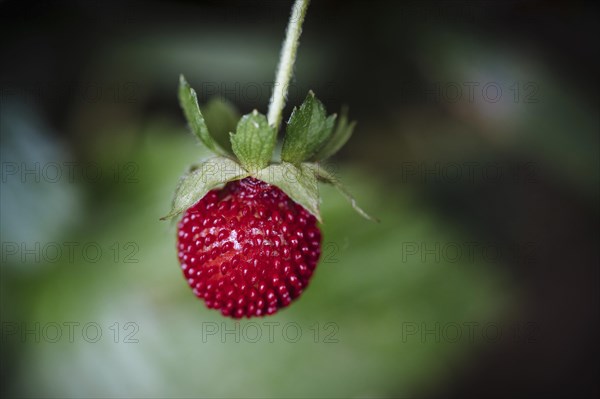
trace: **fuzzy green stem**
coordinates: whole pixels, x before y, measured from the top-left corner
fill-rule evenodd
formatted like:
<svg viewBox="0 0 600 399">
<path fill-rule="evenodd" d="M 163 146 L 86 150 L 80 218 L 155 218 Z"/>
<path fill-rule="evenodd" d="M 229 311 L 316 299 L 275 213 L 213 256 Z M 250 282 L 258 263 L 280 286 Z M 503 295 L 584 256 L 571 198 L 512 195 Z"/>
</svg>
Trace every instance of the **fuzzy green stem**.
<svg viewBox="0 0 600 399">
<path fill-rule="evenodd" d="M 280 58 L 271 98 L 267 117 L 269 125 L 274 126 L 278 131 L 281 121 L 282 113 L 286 100 L 289 82 L 292 75 L 300 36 L 302 31 L 302 24 L 304 20 L 308 6 L 310 0 L 296 0 L 293 6 L 286 33 L 286 37 L 281 51 Z"/>
</svg>

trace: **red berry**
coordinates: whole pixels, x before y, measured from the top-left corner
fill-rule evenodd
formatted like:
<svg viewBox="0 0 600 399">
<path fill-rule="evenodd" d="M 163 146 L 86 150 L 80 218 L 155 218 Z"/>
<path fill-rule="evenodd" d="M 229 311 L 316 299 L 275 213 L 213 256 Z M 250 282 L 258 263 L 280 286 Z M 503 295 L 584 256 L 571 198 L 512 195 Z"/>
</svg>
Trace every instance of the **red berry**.
<svg viewBox="0 0 600 399">
<path fill-rule="evenodd" d="M 308 284 L 317 264 L 321 249 L 321 234 L 316 224 L 316 218 L 276 187 L 253 178 L 229 182 L 223 189 L 210 191 L 207 195 L 185 212 L 178 226 L 178 255 L 183 273 L 195 295 L 205 301 L 207 307 L 219 309 L 223 315 L 235 318 L 261 316 L 274 313 L 288 305 L 301 294 Z"/>
</svg>

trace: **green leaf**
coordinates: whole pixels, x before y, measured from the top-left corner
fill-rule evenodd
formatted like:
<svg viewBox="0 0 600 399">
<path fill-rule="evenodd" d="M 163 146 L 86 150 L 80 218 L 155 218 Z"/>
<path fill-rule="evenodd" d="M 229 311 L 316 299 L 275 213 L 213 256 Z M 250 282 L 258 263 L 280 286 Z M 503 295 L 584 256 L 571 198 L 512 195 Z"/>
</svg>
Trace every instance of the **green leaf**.
<svg viewBox="0 0 600 399">
<path fill-rule="evenodd" d="M 340 114 L 340 117 L 334 131 L 329 138 L 312 159 L 314 161 L 320 161 L 328 158 L 332 156 L 344 146 L 351 136 L 357 121 L 355 121 L 348 123 L 347 115 L 348 111 L 347 107 L 343 107 Z"/>
<path fill-rule="evenodd" d="M 304 161 L 312 158 L 331 135 L 336 115 L 332 115 L 327 118 L 323 104 L 317 99 L 312 91 L 310 91 L 300 108 L 294 108 L 287 126 L 282 151 L 282 160 L 297 165 Z"/>
<path fill-rule="evenodd" d="M 276 130 L 268 124 L 267 118 L 255 110 L 250 114 L 244 115 L 238 123 L 235 135 L 231 132 L 231 142 L 233 151 L 245 168 L 250 171 L 257 171 L 266 167 L 271 159 L 276 140 Z"/>
<path fill-rule="evenodd" d="M 259 171 L 255 177 L 268 183 L 278 187 L 294 201 L 302 206 L 320 221 L 321 219 L 319 208 L 319 196 L 317 179 L 312 169 L 305 164 L 297 166 L 283 161 L 281 164 L 273 164 Z"/>
<path fill-rule="evenodd" d="M 319 180 L 325 183 L 333 185 L 350 203 L 354 210 L 362 216 L 370 221 L 379 222 L 377 218 L 371 216 L 359 207 L 356 201 L 353 197 L 336 177 L 320 165 L 318 164 L 305 164 L 308 168 L 312 170 Z"/>
<path fill-rule="evenodd" d="M 160 219 L 163 220 L 174 217 L 181 213 L 204 197 L 209 191 L 227 182 L 244 178 L 249 175 L 247 171 L 243 170 L 237 162 L 225 157 L 216 157 L 203 162 L 181 178 L 174 197 L 171 210 L 169 214 Z"/>
<path fill-rule="evenodd" d="M 203 107 L 203 113 L 206 125 L 212 136 L 220 147 L 232 154 L 230 137 L 229 133 L 235 130 L 238 122 L 241 116 L 235 107 L 229 102 L 219 97 L 213 97 Z"/>
<path fill-rule="evenodd" d="M 202 114 L 199 108 L 196 92 L 190 86 L 185 79 L 183 75 L 180 75 L 179 96 L 179 101 L 189 125 L 193 132 L 205 146 L 214 152 L 221 155 L 226 155 L 226 152 L 218 145 L 210 134 Z"/>
</svg>

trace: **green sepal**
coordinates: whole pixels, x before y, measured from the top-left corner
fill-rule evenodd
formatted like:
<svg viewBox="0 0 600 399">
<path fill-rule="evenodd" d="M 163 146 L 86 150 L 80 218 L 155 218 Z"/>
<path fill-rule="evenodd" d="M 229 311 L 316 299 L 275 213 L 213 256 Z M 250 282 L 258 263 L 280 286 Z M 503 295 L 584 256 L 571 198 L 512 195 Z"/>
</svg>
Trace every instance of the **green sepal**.
<svg viewBox="0 0 600 399">
<path fill-rule="evenodd" d="M 241 179 L 249 176 L 249 173 L 245 170 L 236 162 L 226 157 L 216 157 L 205 161 L 198 165 L 190 169 L 190 171 L 180 179 L 172 204 L 172 208 L 168 215 L 161 218 L 161 220 L 169 219 L 178 215 L 193 205 L 205 196 L 209 191 L 222 185 L 230 181 Z"/>
<path fill-rule="evenodd" d="M 268 124 L 267 118 L 256 110 L 251 113 L 243 116 L 237 124 L 236 133 L 230 133 L 231 146 L 234 153 L 237 157 L 244 168 L 249 171 L 257 171 L 266 167 L 271 159 L 276 142 L 277 136 L 276 130 Z"/>
<path fill-rule="evenodd" d="M 333 132 L 328 139 L 312 159 L 312 161 L 320 161 L 329 158 L 339 151 L 347 142 L 351 136 L 357 121 L 348 122 L 348 116 L 347 118 L 348 108 L 343 106 L 338 120 Z"/>
<path fill-rule="evenodd" d="M 179 101 L 189 125 L 192 131 L 205 146 L 216 154 L 223 155 L 227 155 L 226 151 L 219 146 L 210 134 L 207 126 L 198 104 L 197 94 L 190 86 L 183 75 L 180 75 L 179 96 Z"/>
<path fill-rule="evenodd" d="M 294 201 L 304 207 L 310 213 L 316 217 L 319 222 L 321 222 L 319 207 L 320 202 L 317 179 L 315 174 L 311 167 L 306 164 L 301 164 L 297 166 L 287 162 L 283 162 L 279 164 L 273 164 L 259 171 L 254 177 L 270 184 L 278 187 Z"/>
<path fill-rule="evenodd" d="M 298 108 L 294 108 L 288 123 L 282 149 L 281 160 L 297 165 L 312 158 L 329 138 L 332 132 L 336 116 L 335 114 L 327 118 L 323 104 L 317 99 L 312 91 L 309 92 L 302 105 Z"/>
<path fill-rule="evenodd" d="M 335 187 L 350 203 L 354 210 L 358 213 L 363 217 L 371 221 L 378 222 L 380 221 L 378 219 L 370 215 L 358 206 L 357 202 L 338 179 L 334 175 L 318 164 L 310 164 L 306 163 L 307 167 L 311 169 L 318 179 L 318 180 L 331 185 Z"/>
</svg>

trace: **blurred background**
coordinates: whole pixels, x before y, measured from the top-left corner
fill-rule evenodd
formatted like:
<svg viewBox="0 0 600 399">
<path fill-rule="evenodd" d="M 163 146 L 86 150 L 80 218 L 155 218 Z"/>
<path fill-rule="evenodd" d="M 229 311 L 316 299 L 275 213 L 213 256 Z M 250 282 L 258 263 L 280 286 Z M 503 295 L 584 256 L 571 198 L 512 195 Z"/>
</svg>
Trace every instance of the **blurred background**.
<svg viewBox="0 0 600 399">
<path fill-rule="evenodd" d="M 185 74 L 215 126 L 223 123 L 223 100 L 237 107 L 242 115 L 255 108 L 265 112 L 292 1 L 4 1 L 0 2 L 1 293 L 0 394 L 4 397 L 280 397 L 598 397 L 598 199 L 599 181 L 597 9 L 589 2 L 393 1 L 313 1 L 308 11 L 284 120 L 311 88 L 332 113 L 346 103 L 358 125 L 350 142 L 329 164 L 344 180 L 361 205 L 382 220 L 378 225 L 361 219 L 335 191 L 323 186 L 323 257 L 309 288 L 294 305 L 269 318 L 232 321 L 207 308 L 193 296 L 181 274 L 175 250 L 175 224 L 157 220 L 167 212 L 178 177 L 205 152 L 188 132 L 176 96 L 179 73 Z"/>
</svg>

